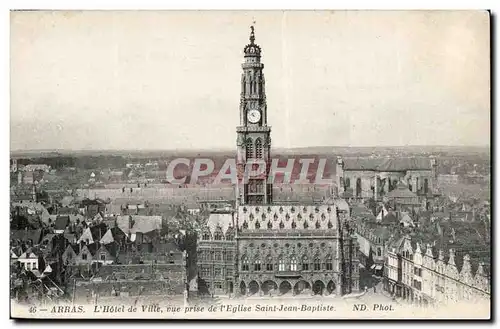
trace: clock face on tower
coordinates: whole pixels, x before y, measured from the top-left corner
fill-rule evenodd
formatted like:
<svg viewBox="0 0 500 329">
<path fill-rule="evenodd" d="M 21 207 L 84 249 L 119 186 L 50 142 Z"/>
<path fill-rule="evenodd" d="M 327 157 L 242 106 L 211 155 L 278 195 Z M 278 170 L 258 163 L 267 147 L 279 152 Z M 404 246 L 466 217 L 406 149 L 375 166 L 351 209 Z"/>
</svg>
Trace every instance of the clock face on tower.
<svg viewBox="0 0 500 329">
<path fill-rule="evenodd" d="M 256 123 L 260 121 L 261 115 L 260 111 L 253 109 L 254 110 L 250 110 L 247 114 L 247 117 L 250 123 Z"/>
</svg>

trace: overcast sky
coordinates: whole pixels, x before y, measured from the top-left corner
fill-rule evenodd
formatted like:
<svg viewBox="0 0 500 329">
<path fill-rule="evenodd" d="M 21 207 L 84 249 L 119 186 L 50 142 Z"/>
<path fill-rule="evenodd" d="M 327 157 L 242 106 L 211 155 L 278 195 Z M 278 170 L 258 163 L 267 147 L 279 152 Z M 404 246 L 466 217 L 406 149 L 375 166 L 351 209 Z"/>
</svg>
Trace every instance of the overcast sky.
<svg viewBox="0 0 500 329">
<path fill-rule="evenodd" d="M 426 12 L 328 11 L 290 12 L 272 11 L 250 12 L 215 11 L 207 12 L 97 12 L 15 12 L 11 14 L 11 146 L 12 150 L 27 149 L 172 149 L 235 148 L 239 112 L 240 77 L 244 46 L 248 43 L 249 27 L 255 18 L 256 42 L 262 47 L 269 117 L 274 147 L 337 146 L 439 145 L 490 145 L 490 82 L 489 19 L 486 12 Z"/>
</svg>

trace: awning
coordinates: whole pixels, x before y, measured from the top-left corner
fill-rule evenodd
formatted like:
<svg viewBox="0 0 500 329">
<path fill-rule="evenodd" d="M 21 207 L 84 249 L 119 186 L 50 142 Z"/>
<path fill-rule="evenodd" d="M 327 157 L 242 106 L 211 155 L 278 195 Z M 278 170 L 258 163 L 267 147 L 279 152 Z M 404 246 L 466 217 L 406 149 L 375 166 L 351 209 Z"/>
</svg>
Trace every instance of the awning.
<svg viewBox="0 0 500 329">
<path fill-rule="evenodd" d="M 382 269 L 382 265 L 376 265 L 375 268 L 375 270 L 381 270 Z"/>
<path fill-rule="evenodd" d="M 374 264 L 369 268 L 373 270 L 374 269 L 376 265 Z"/>
</svg>

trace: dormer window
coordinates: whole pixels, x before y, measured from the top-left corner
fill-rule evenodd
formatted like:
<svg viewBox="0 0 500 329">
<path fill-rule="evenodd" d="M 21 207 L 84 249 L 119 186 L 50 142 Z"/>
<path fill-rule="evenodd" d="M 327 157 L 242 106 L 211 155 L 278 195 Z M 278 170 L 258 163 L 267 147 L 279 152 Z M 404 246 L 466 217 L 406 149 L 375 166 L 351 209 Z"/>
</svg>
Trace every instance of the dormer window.
<svg viewBox="0 0 500 329">
<path fill-rule="evenodd" d="M 260 209 L 259 207 L 256 207 L 255 210 L 256 213 L 259 213 Z"/>
<path fill-rule="evenodd" d="M 294 213 L 295 211 L 295 207 L 292 206 L 291 209 L 291 213 Z"/>
<path fill-rule="evenodd" d="M 281 206 L 279 209 L 280 215 L 283 211 L 283 209 Z"/>
<path fill-rule="evenodd" d="M 267 212 L 270 213 L 271 211 L 271 207 L 268 206 L 267 208 Z"/>
<path fill-rule="evenodd" d="M 247 212 L 247 208 L 245 207 L 243 207 L 243 213 L 246 213 Z"/>
</svg>

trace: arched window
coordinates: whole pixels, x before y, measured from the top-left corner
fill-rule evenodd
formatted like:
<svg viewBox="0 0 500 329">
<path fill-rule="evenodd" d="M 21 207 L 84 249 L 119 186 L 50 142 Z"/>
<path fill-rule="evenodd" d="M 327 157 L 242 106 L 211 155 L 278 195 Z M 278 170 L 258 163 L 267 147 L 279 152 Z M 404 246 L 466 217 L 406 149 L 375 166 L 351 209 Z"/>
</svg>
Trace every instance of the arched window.
<svg viewBox="0 0 500 329">
<path fill-rule="evenodd" d="M 257 138 L 255 143 L 256 157 L 256 158 L 261 159 L 263 158 L 263 151 L 262 140 L 259 138 Z"/>
<path fill-rule="evenodd" d="M 345 182 L 344 180 L 345 184 L 345 189 L 350 188 L 350 178 L 345 178 Z"/>
<path fill-rule="evenodd" d="M 226 232 L 226 238 L 225 236 L 226 241 L 232 241 L 234 237 L 232 232 L 228 230 L 227 234 Z"/>
<path fill-rule="evenodd" d="M 297 271 L 297 260 L 295 256 L 292 256 L 290 263 L 290 270 L 293 271 Z"/>
<path fill-rule="evenodd" d="M 361 178 L 357 178 L 356 183 L 356 197 L 361 197 L 362 187 Z"/>
<path fill-rule="evenodd" d="M 309 269 L 309 261 L 307 256 L 303 256 L 302 259 L 302 270 L 304 271 L 308 271 Z"/>
<path fill-rule="evenodd" d="M 222 232 L 218 231 L 216 231 L 214 236 L 214 240 L 217 240 L 218 241 L 222 240 Z"/>
<path fill-rule="evenodd" d="M 278 263 L 278 270 L 281 271 L 285 271 L 285 262 L 283 258 L 284 257 L 280 257 Z"/>
<path fill-rule="evenodd" d="M 269 220 L 267 225 L 268 229 L 272 229 L 272 222 Z"/>
<path fill-rule="evenodd" d="M 333 227 L 333 225 L 331 221 L 329 219 L 328 224 L 328 229 L 332 229 Z"/>
<path fill-rule="evenodd" d="M 316 227 L 316 229 L 320 229 L 321 226 L 319 221 L 316 221 L 315 225 Z"/>
<path fill-rule="evenodd" d="M 248 159 L 253 158 L 253 142 L 251 138 L 248 138 L 246 142 L 246 158 Z"/>
<path fill-rule="evenodd" d="M 333 261 L 331 256 L 329 254 L 326 259 L 326 270 L 330 271 L 333 270 Z"/>
<path fill-rule="evenodd" d="M 204 232 L 203 235 L 202 239 L 205 240 L 210 240 L 210 234 L 208 232 Z"/>
<path fill-rule="evenodd" d="M 243 256 L 242 259 L 242 265 L 241 267 L 242 271 L 248 271 L 249 269 L 249 265 L 248 258 L 245 256 Z"/>
<path fill-rule="evenodd" d="M 426 177 L 424 180 L 424 193 L 427 194 L 428 192 L 428 180 Z"/>
<path fill-rule="evenodd" d="M 284 228 L 284 224 L 283 221 L 280 221 L 279 228 L 282 229 Z"/>
<path fill-rule="evenodd" d="M 268 256 L 266 259 L 266 270 L 269 271 L 273 271 L 273 260 L 271 256 Z"/>
<path fill-rule="evenodd" d="M 243 225 L 243 229 L 248 229 L 248 224 L 246 220 L 244 221 L 242 227 Z"/>
<path fill-rule="evenodd" d="M 320 261 L 318 257 L 316 257 L 314 261 L 314 269 L 315 271 L 319 271 L 321 269 L 321 265 Z"/>
<path fill-rule="evenodd" d="M 291 225 L 292 229 L 295 229 L 296 228 L 296 224 L 294 220 Z"/>
<path fill-rule="evenodd" d="M 255 223 L 255 228 L 258 229 L 260 229 L 260 223 L 257 219 Z"/>
<path fill-rule="evenodd" d="M 256 259 L 254 263 L 254 271 L 261 271 L 261 261 L 260 259 Z"/>
<path fill-rule="evenodd" d="M 309 225 L 308 225 L 307 221 L 304 221 L 304 229 L 307 229 Z"/>
</svg>

